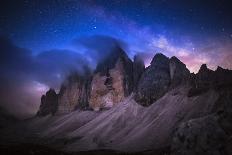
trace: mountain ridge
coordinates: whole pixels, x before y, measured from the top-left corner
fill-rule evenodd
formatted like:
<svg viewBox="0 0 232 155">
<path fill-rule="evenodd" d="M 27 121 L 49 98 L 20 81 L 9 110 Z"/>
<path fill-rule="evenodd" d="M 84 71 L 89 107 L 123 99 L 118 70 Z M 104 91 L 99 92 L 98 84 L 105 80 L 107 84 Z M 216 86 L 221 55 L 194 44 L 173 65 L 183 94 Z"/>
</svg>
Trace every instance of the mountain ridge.
<svg viewBox="0 0 232 155">
<path fill-rule="evenodd" d="M 198 73 L 193 74 L 187 69 L 185 64 L 175 57 L 168 58 L 162 54 L 156 54 L 153 59 L 150 66 L 145 68 L 143 63 L 135 61 L 121 61 L 121 55 L 114 61 L 114 65 L 110 64 L 111 68 L 104 69 L 104 72 L 96 71 L 91 74 L 90 91 L 89 95 L 90 103 L 86 108 L 77 108 L 62 114 L 47 115 L 42 117 L 38 117 L 26 122 L 27 128 L 32 129 L 41 137 L 45 139 L 51 139 L 47 142 L 42 141 L 41 143 L 68 152 L 72 152 L 96 150 L 112 150 L 129 153 L 142 152 L 149 150 L 158 150 L 162 148 L 167 148 L 166 152 L 176 155 L 184 154 L 231 154 L 231 144 L 230 140 L 232 125 L 232 71 L 224 69 L 220 67 L 214 71 L 208 69 L 206 64 L 202 65 Z M 128 78 L 134 82 L 133 87 L 129 88 Z M 140 69 L 135 71 L 133 66 L 139 66 Z M 129 94 L 124 93 L 125 90 L 130 90 Z M 140 78 L 135 80 L 134 75 Z M 125 69 L 126 64 L 128 68 Z"/>
<path fill-rule="evenodd" d="M 73 79 L 73 81 L 69 81 L 68 85 L 62 84 L 60 91 L 58 94 L 58 107 L 56 111 L 59 113 L 67 113 L 76 110 L 76 108 L 98 110 L 111 107 L 121 101 L 133 92 L 135 95 L 135 100 L 139 103 L 145 106 L 148 106 L 161 97 L 170 90 L 181 85 L 191 85 L 192 87 L 188 95 L 191 96 L 202 92 L 210 87 L 214 87 L 212 83 L 216 85 L 231 84 L 230 80 L 232 76 L 230 70 L 225 69 L 218 67 L 215 71 L 208 69 L 206 64 L 202 64 L 199 70 L 196 74 L 190 72 L 184 63 L 174 56 L 170 58 L 167 57 L 161 53 L 155 54 L 149 66 L 145 68 L 144 64 L 136 55 L 133 63 L 129 58 L 125 52 L 119 47 L 116 47 L 97 65 L 96 69 L 92 72 L 87 68 L 85 69 L 88 74 L 78 75 L 79 73 L 72 74 L 67 78 Z"/>
</svg>

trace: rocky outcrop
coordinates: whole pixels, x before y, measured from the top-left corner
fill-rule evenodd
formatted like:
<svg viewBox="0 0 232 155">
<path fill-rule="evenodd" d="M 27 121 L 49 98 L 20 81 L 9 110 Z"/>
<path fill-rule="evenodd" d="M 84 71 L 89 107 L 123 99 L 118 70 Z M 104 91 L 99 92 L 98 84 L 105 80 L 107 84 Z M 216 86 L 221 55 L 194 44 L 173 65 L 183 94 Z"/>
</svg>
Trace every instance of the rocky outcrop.
<svg viewBox="0 0 232 155">
<path fill-rule="evenodd" d="M 137 102 L 141 104 L 146 106 L 151 104 L 164 95 L 168 90 L 182 84 L 188 83 L 185 81 L 190 77 L 190 73 L 188 69 L 186 67 L 180 60 L 175 57 L 173 57 L 170 59 L 162 54 L 159 53 L 154 56 L 150 66 L 146 69 L 141 78 L 138 84 L 138 88 L 137 89 L 135 98 Z"/>
<path fill-rule="evenodd" d="M 219 125 L 215 116 L 206 116 L 206 117 L 190 120 L 180 125 L 175 133 L 173 138 L 172 149 L 173 154 L 180 155 L 191 155 L 199 154 L 210 155 L 214 154 L 221 155 L 225 155 L 226 153 L 226 134 Z"/>
<path fill-rule="evenodd" d="M 232 71 L 218 67 L 215 71 L 208 69 L 206 64 L 203 64 L 200 68 L 199 72 L 196 74 L 192 75 L 193 86 L 192 87 L 189 91 L 188 96 L 190 97 L 202 94 L 202 93 L 206 92 L 210 89 L 219 89 L 222 87 L 227 87 L 232 85 Z"/>
<path fill-rule="evenodd" d="M 232 136 L 232 86 L 225 88 L 222 89 L 224 90 L 220 90 L 220 96 L 215 105 L 214 110 L 215 113 L 219 114 L 219 123 L 224 130 L 228 135 Z"/>
<path fill-rule="evenodd" d="M 58 113 L 67 113 L 72 111 L 76 109 L 77 108 L 84 108 L 88 107 L 88 103 L 90 92 L 91 77 L 91 73 L 87 68 L 85 72 L 86 73 L 79 74 L 81 73 L 74 73 L 70 75 L 62 85 L 59 93 L 58 104 Z"/>
<path fill-rule="evenodd" d="M 204 88 L 214 87 L 218 87 L 226 85 L 231 85 L 232 83 L 232 71 L 219 67 L 214 71 L 208 69 L 206 64 L 203 64 L 200 68 L 199 72 L 196 75 L 195 84 L 197 85 L 194 87 L 199 88 L 201 88 L 206 87 Z"/>
<path fill-rule="evenodd" d="M 214 80 L 213 79 L 215 78 L 213 74 L 215 73 L 212 70 L 208 69 L 206 64 L 203 64 L 200 68 L 199 72 L 196 75 L 195 84 L 196 82 L 196 88 L 201 88 L 210 87 Z"/>
<path fill-rule="evenodd" d="M 145 66 L 143 60 L 137 55 L 134 56 L 133 69 L 133 77 L 134 91 L 138 90 L 137 89 L 138 83 L 142 75 L 145 70 Z"/>
<path fill-rule="evenodd" d="M 222 87 L 232 86 L 232 71 L 218 67 L 215 72 L 207 68 L 206 64 L 203 64 L 200 68 L 199 72 L 196 74 L 190 74 L 190 71 L 187 69 L 185 64 L 181 62 L 178 58 L 174 57 L 170 58 L 170 59 L 165 56 L 161 54 L 156 54 L 153 59 L 150 66 L 148 67 L 142 75 L 137 87 L 135 97 L 136 101 L 143 105 L 149 105 L 164 95 L 169 90 L 181 85 L 188 85 L 192 86 L 188 93 L 189 97 L 195 96 L 207 92 L 210 88 L 216 89 L 220 89 L 218 88 Z"/>
<path fill-rule="evenodd" d="M 169 58 L 165 56 L 162 54 L 156 54 L 153 59 L 150 66 L 147 68 L 146 69 L 141 78 L 139 82 L 135 98 L 137 102 L 138 102 L 141 104 L 146 106 L 151 104 L 166 93 L 169 87 L 171 79 L 170 80 L 169 65 Z"/>
<path fill-rule="evenodd" d="M 176 154 L 180 155 L 189 154 L 201 154 L 212 155 L 210 154 L 227 155 L 232 154 L 232 95 L 232 85 L 224 85 L 229 81 L 225 80 L 220 82 L 220 87 L 214 88 L 215 85 L 219 86 L 218 83 L 212 83 L 209 80 L 208 86 L 213 86 L 208 89 L 214 89 L 219 95 L 218 99 L 216 100 L 212 109 L 209 113 L 210 114 L 205 116 L 192 119 L 181 124 L 174 133 L 172 145 L 172 151 L 174 155 Z M 229 78 L 230 72 L 225 73 L 225 69 L 222 73 L 225 74 L 222 76 L 228 76 Z M 208 71 L 213 75 L 217 74 L 217 70 L 214 72 Z M 215 76 L 209 79 L 217 79 L 217 77 Z M 204 94 L 198 94 L 199 96 Z M 210 77 L 206 76 L 208 79 Z M 222 78 L 226 79 L 226 77 Z M 202 85 L 205 87 L 206 85 Z"/>
<path fill-rule="evenodd" d="M 215 77 L 214 81 L 215 85 L 219 86 L 220 88 L 220 86 L 231 85 L 232 83 L 232 71 L 227 69 L 223 69 L 222 67 L 218 66 L 215 72 Z"/>
<path fill-rule="evenodd" d="M 51 89 L 45 93 L 47 94 L 45 96 L 44 94 L 41 98 L 41 102 L 39 110 L 37 113 L 38 116 L 44 116 L 50 114 L 54 115 L 56 113 L 58 105 L 58 96 L 55 91 L 56 90 Z"/>
<path fill-rule="evenodd" d="M 225 132 L 227 136 L 226 136 L 227 138 L 225 142 L 226 143 L 226 147 L 225 150 L 228 155 L 231 154 L 232 154 L 232 86 L 229 86 L 222 88 L 221 86 L 220 91 L 220 96 L 217 102 L 216 103 L 215 112 L 220 116 L 218 121 L 221 127 Z"/>
<path fill-rule="evenodd" d="M 133 69 L 132 62 L 121 48 L 117 47 L 101 62 L 98 64 L 94 74 L 93 77 L 91 85 L 91 90 L 89 103 L 90 107 L 94 109 L 94 110 L 98 110 L 102 108 L 108 108 L 120 102 L 127 96 L 132 92 L 133 86 Z"/>
</svg>

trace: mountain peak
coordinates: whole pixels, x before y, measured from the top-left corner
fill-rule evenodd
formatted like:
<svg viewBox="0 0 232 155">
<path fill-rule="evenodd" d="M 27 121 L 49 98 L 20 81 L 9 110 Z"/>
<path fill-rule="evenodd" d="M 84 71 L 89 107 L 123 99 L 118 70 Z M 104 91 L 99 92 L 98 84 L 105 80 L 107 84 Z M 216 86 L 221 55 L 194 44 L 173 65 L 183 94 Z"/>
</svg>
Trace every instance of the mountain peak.
<svg viewBox="0 0 232 155">
<path fill-rule="evenodd" d="M 170 84 L 170 80 L 169 62 L 169 58 L 164 55 L 160 53 L 157 53 L 153 58 L 150 66 L 146 68 L 146 69 L 140 79 L 137 87 L 137 91 L 136 93 L 135 100 L 139 103 L 145 106 L 147 106 L 151 104 L 164 95 L 167 91 Z"/>
<path fill-rule="evenodd" d="M 125 52 L 124 53 L 123 49 L 118 46 L 117 46 L 100 62 L 99 62 L 96 68 L 91 84 L 92 84 L 92 88 L 90 91 L 90 96 L 89 103 L 90 107 L 97 111 L 98 110 L 102 108 L 108 108 L 120 102 L 132 92 L 133 88 L 133 63 L 129 58 Z"/>
<path fill-rule="evenodd" d="M 206 64 L 202 64 L 199 70 L 199 73 L 207 71 L 211 70 L 210 69 L 209 70 Z"/>
<path fill-rule="evenodd" d="M 141 57 L 142 56 L 136 55 L 134 56 L 133 69 L 133 78 L 134 90 L 138 89 L 137 88 L 138 83 L 142 75 L 145 70 L 145 66 L 144 62 Z"/>
<path fill-rule="evenodd" d="M 115 65 L 117 61 L 121 58 L 123 60 L 127 60 L 129 59 L 127 55 L 124 50 L 120 47 L 117 46 L 108 53 L 107 56 L 104 57 L 98 64 L 96 68 L 95 73 L 99 72 L 104 73 L 108 70 L 114 68 Z"/>
<path fill-rule="evenodd" d="M 155 54 L 155 55 L 152 60 L 151 63 L 151 65 L 164 63 L 170 60 L 169 59 L 169 58 L 163 54 L 162 53 L 159 53 Z"/>
<path fill-rule="evenodd" d="M 172 56 L 170 59 L 170 61 L 172 61 L 178 63 L 185 64 L 179 60 L 176 56 Z"/>
<path fill-rule="evenodd" d="M 42 95 L 41 99 L 41 103 L 39 111 L 37 113 L 38 116 L 44 116 L 50 114 L 55 114 L 56 110 L 57 112 L 58 100 L 58 96 L 55 91 L 54 89 L 50 88 L 46 93 L 46 95 Z"/>
<path fill-rule="evenodd" d="M 51 88 L 46 92 L 46 95 L 52 95 L 56 94 L 56 93 L 55 89 Z"/>
</svg>

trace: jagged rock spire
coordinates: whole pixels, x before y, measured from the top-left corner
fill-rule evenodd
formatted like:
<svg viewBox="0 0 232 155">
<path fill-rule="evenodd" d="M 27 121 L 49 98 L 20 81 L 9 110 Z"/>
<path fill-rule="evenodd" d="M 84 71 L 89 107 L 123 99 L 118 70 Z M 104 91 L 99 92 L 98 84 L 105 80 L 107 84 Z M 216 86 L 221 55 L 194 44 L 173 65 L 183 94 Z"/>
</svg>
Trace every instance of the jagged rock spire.
<svg viewBox="0 0 232 155">
<path fill-rule="evenodd" d="M 139 55 L 135 55 L 134 57 L 133 68 L 133 80 L 134 78 L 133 82 L 134 86 L 134 91 L 138 90 L 137 89 L 138 83 L 142 75 L 145 70 L 145 67 L 144 62 L 140 56 Z"/>
<path fill-rule="evenodd" d="M 133 67 L 132 62 L 128 57 L 126 53 L 119 47 L 115 47 L 110 53 L 110 54 L 105 57 L 97 66 L 91 84 L 90 100 L 89 101 L 90 105 L 94 110 L 98 110 L 102 108 L 111 107 L 115 104 L 119 103 L 121 101 L 132 92 L 133 88 Z"/>
<path fill-rule="evenodd" d="M 167 91 L 180 85 L 188 83 L 188 79 L 190 78 L 190 73 L 188 69 L 186 67 L 178 58 L 174 57 L 170 58 L 170 59 L 161 53 L 157 53 L 153 58 L 151 62 L 151 65 L 147 68 L 146 69 L 141 78 L 138 84 L 138 88 L 137 89 L 135 98 L 137 102 L 141 104 L 146 106 L 151 104 L 164 95 Z"/>
<path fill-rule="evenodd" d="M 151 104 L 159 98 L 164 95 L 165 92 L 167 91 L 170 84 L 171 78 L 170 80 L 169 65 L 169 58 L 160 53 L 159 53 L 155 55 L 152 61 L 150 66 L 146 69 L 141 78 L 139 82 L 135 99 L 138 102 L 141 104 L 146 106 Z"/>
<path fill-rule="evenodd" d="M 46 95 L 42 95 L 41 99 L 41 103 L 39 111 L 37 113 L 38 116 L 44 116 L 50 114 L 54 115 L 56 113 L 58 105 L 58 96 L 55 91 L 54 89 L 50 88 L 46 93 Z"/>
</svg>

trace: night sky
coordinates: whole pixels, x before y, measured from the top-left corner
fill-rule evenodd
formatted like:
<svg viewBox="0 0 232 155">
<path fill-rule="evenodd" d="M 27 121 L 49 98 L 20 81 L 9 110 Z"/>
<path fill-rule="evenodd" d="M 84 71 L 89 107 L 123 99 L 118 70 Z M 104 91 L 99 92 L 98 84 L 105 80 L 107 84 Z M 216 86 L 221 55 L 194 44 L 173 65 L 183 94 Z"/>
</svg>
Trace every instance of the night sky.
<svg viewBox="0 0 232 155">
<path fill-rule="evenodd" d="M 219 65 L 225 68 L 232 69 L 232 5 L 226 0 L 137 0 L 30 0 L 12 1 L 14 0 L 0 1 L 0 36 L 1 72 L 0 76 L 1 82 L 1 105 L 9 111 L 23 117 L 28 114 L 33 114 L 38 108 L 40 95 L 50 87 L 58 89 L 63 78 L 72 71 L 81 69 L 84 64 L 94 67 L 99 59 L 105 54 L 110 45 L 116 42 L 120 43 L 131 58 L 136 54 L 142 55 L 147 67 L 155 53 L 161 52 L 168 56 L 176 56 L 187 65 L 191 72 L 197 72 L 202 63 L 206 63 L 211 69 L 215 69 Z"/>
</svg>

